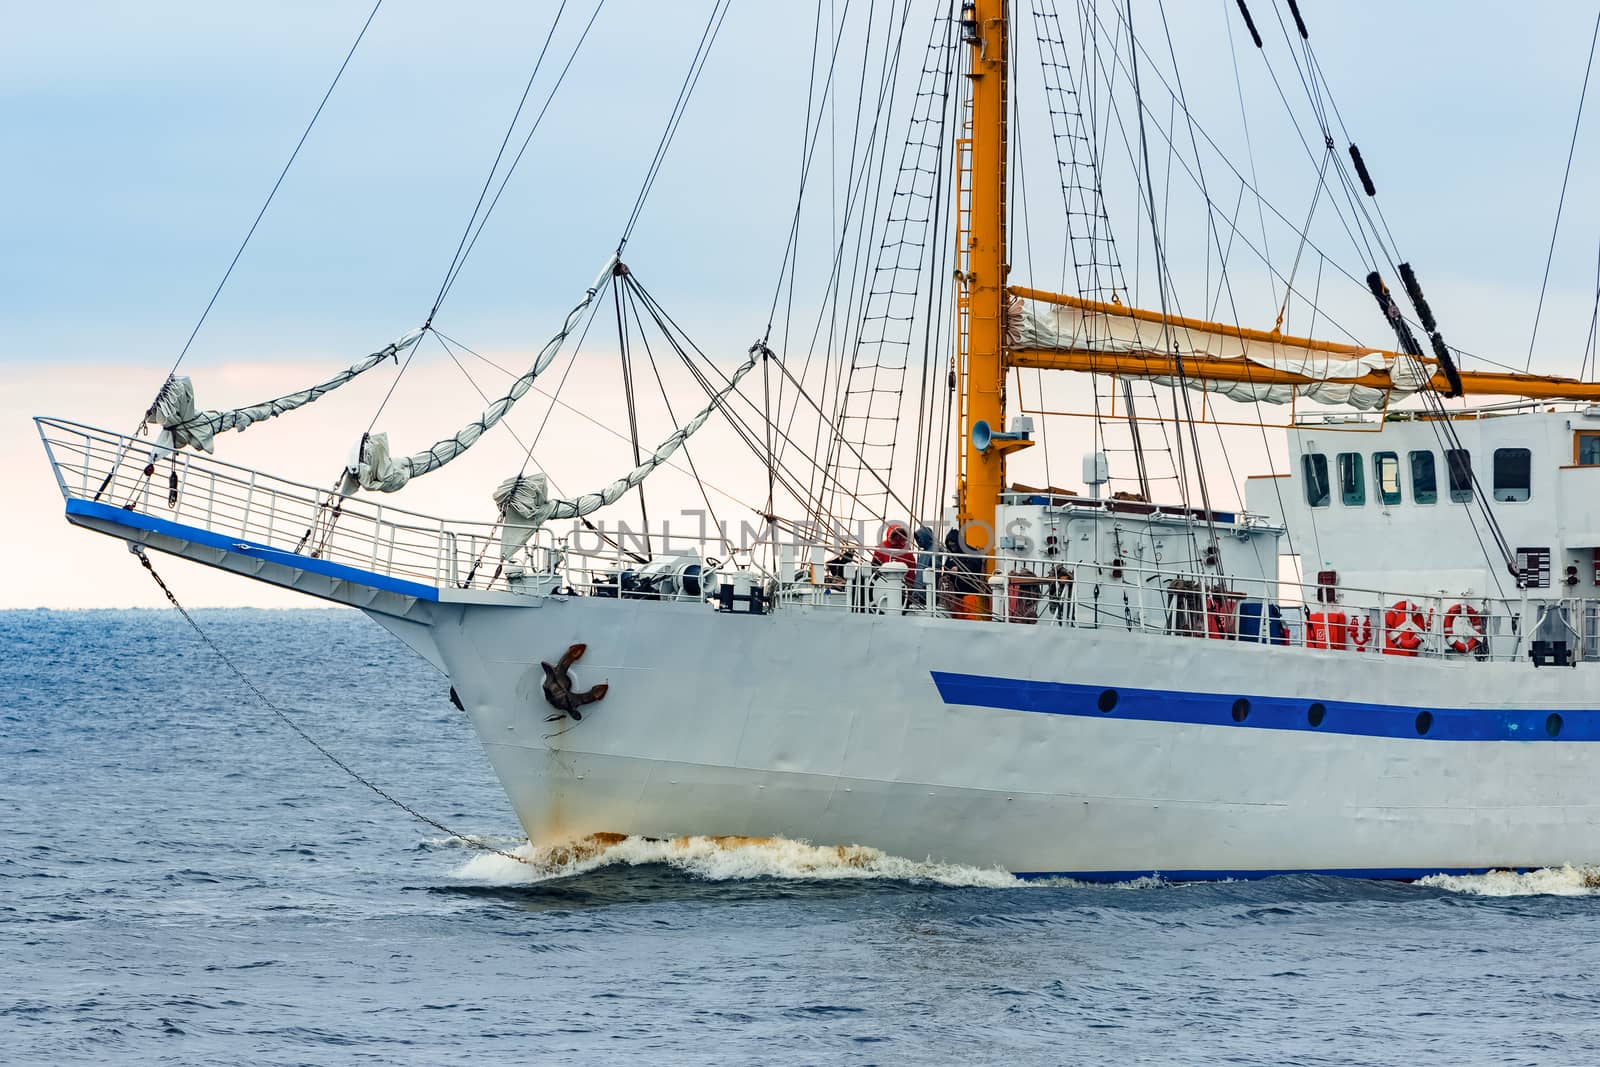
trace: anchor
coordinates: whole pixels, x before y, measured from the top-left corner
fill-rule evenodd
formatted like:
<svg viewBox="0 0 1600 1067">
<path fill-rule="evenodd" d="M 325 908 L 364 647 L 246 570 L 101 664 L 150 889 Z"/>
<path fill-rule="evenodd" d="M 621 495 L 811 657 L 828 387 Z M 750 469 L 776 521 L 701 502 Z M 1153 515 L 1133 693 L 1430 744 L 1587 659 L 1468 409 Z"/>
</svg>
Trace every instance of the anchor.
<svg viewBox="0 0 1600 1067">
<path fill-rule="evenodd" d="M 585 691 L 576 690 L 568 672 L 571 665 L 581 658 L 587 649 L 585 643 L 571 645 L 555 665 L 541 661 L 544 672 L 543 692 L 548 703 L 557 710 L 557 714 L 549 716 L 545 721 L 552 722 L 568 716 L 574 721 L 582 721 L 582 716 L 578 708 L 603 699 L 608 690 L 608 684 L 601 683 Z"/>
</svg>

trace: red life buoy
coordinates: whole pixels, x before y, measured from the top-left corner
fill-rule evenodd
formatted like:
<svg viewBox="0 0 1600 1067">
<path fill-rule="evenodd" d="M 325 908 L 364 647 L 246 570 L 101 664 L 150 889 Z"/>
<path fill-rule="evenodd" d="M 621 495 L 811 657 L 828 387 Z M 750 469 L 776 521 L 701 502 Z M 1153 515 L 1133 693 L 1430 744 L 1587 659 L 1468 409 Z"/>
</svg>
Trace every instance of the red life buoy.
<svg viewBox="0 0 1600 1067">
<path fill-rule="evenodd" d="M 1402 599 L 1386 610 L 1384 618 L 1384 654 L 1415 657 L 1431 624 L 1433 616 L 1430 610 L 1425 617 L 1421 606 Z"/>
<path fill-rule="evenodd" d="M 1353 617 L 1347 627 L 1347 634 L 1352 648 L 1359 652 L 1365 651 L 1372 638 L 1373 631 L 1371 619 L 1367 614 L 1361 614 Z"/>
<path fill-rule="evenodd" d="M 1460 654 L 1468 654 L 1478 649 L 1482 643 L 1484 632 L 1484 623 L 1480 612 L 1470 605 L 1458 603 L 1447 609 L 1444 619 L 1444 631 L 1448 641 L 1448 647 L 1453 651 Z"/>
</svg>

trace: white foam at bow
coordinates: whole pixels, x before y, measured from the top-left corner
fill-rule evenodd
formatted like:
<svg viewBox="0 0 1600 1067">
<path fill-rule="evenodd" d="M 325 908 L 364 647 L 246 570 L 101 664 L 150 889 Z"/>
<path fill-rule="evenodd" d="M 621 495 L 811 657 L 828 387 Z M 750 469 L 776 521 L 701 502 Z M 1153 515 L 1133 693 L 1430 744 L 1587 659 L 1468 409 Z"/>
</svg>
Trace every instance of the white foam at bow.
<svg viewBox="0 0 1600 1067">
<path fill-rule="evenodd" d="M 1434 875 L 1419 879 L 1418 884 L 1454 892 L 1493 897 L 1532 896 L 1537 895 L 1580 896 L 1600 894 L 1600 867 L 1567 865 L 1556 868 L 1545 868 L 1522 873 L 1505 870 L 1476 875 Z"/>
<path fill-rule="evenodd" d="M 501 885 L 529 884 L 586 873 L 603 867 L 663 864 L 709 881 L 773 878 L 819 880 L 862 880 L 877 879 L 926 882 L 953 887 L 1008 888 L 1044 885 L 1077 885 L 1069 880 L 1032 881 L 1020 879 L 1002 870 L 900 858 L 866 846 L 823 846 L 782 838 L 721 838 L 694 836 L 662 840 L 604 835 L 564 844 L 540 846 L 525 843 L 511 850 L 521 861 L 490 853 L 476 854 L 454 872 L 456 878 Z M 1126 886 L 1141 887 L 1162 884 L 1153 879 L 1141 879 Z"/>
</svg>

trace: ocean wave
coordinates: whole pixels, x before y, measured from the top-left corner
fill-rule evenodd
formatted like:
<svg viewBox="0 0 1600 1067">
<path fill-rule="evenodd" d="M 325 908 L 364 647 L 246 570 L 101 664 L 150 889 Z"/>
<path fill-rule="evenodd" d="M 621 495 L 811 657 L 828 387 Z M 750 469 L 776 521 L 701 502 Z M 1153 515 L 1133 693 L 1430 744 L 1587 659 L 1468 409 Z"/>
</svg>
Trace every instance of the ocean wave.
<svg viewBox="0 0 1600 1067">
<path fill-rule="evenodd" d="M 1566 865 L 1521 872 L 1502 870 L 1473 875 L 1454 875 L 1438 874 L 1419 879 L 1417 884 L 1453 892 L 1491 897 L 1549 896 L 1583 896 L 1600 894 L 1600 867 Z"/>
<path fill-rule="evenodd" d="M 499 885 L 529 884 L 580 875 L 606 867 L 664 865 L 712 882 L 767 878 L 822 881 L 883 880 L 933 884 L 952 887 L 1006 889 L 1045 885 L 1080 885 L 1067 879 L 1023 880 L 1001 869 L 905 859 L 865 846 L 824 846 L 783 838 L 689 836 L 658 840 L 617 834 L 597 834 L 577 840 L 546 845 L 527 843 L 506 850 L 517 858 L 486 852 L 475 855 L 454 871 L 456 878 Z M 1139 879 L 1128 887 L 1161 884 L 1154 879 Z"/>
</svg>

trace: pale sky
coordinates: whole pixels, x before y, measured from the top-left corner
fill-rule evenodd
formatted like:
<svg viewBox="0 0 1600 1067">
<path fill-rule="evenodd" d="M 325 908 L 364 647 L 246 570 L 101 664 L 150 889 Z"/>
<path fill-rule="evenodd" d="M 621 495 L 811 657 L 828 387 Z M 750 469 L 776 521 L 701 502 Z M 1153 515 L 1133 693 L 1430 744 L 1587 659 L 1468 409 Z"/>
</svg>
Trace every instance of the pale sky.
<svg viewBox="0 0 1600 1067">
<path fill-rule="evenodd" d="M 255 6 L 197 3 L 13 5 L 0 46 L 0 304 L 0 460 L 11 473 L 2 536 L 13 567 L 0 591 L 0 607 L 157 605 L 161 600 L 118 542 L 68 527 L 29 417 L 43 413 L 129 430 L 163 378 L 371 5 L 363 0 Z M 305 385 L 417 325 L 426 312 L 556 7 L 550 3 L 443 5 L 387 0 L 185 363 L 203 407 L 251 402 Z M 1523 364 L 1595 13 L 1578 4 L 1302 2 L 1319 62 L 1380 186 L 1380 204 L 1453 344 L 1518 367 Z M 520 370 L 613 247 L 710 6 L 609 0 L 438 322 L 448 333 Z M 763 328 L 793 203 L 815 6 L 736 0 L 628 252 L 633 269 L 698 341 L 733 360 Z M 1304 215 L 1316 177 L 1230 0 L 1167 1 L 1174 48 L 1191 110 L 1242 170 L 1249 170 L 1239 117 L 1242 90 L 1261 190 L 1290 217 Z M 1536 370 L 1575 371 L 1592 310 L 1600 210 L 1592 193 L 1600 162 L 1588 101 L 1535 357 Z M 380 372 L 311 408 L 220 442 L 223 457 L 321 484 L 331 479 L 393 376 Z M 483 405 L 437 346 L 408 373 L 380 424 L 406 452 L 454 431 Z M 488 490 L 521 462 L 522 449 L 502 431 L 453 467 L 408 491 L 404 506 L 488 519 Z M 557 413 L 537 454 L 572 492 L 596 488 L 631 465 L 625 446 L 575 416 Z M 174 561 L 162 565 L 194 604 L 309 604 L 248 581 Z M 611 343 L 597 341 L 562 396 L 613 427 L 624 426 Z M 708 428 L 701 472 L 752 504 L 766 491 L 727 433 Z M 1390 344 L 1366 296 L 1329 284 L 1323 295 L 1365 343 Z M 1262 269 L 1235 260 L 1246 325 L 1270 326 L 1275 313 Z M 1293 104 L 1304 104 L 1271 3 L 1250 4 Z M 1043 248 L 1052 229 L 1048 161 L 1029 163 L 1030 234 Z M 593 3 L 572 0 L 540 84 L 547 86 Z M 1167 59 L 1158 4 L 1135 0 L 1135 21 L 1158 66 Z M 1334 261 L 1356 261 L 1333 215 L 1321 210 L 1311 232 Z M 1078 446 L 1069 433 L 1049 448 L 1055 482 L 1075 481 Z M 1175 273 L 1198 278 L 1204 243 L 1174 241 Z M 1134 197 L 1108 191 L 1120 239 L 1132 245 Z M 534 397 L 508 423 L 526 438 L 547 404 Z M 918 59 L 927 24 L 919 3 L 907 29 L 908 53 Z M 664 473 L 666 499 L 693 502 L 686 478 Z M 1232 207 L 1237 190 L 1213 167 L 1213 197 Z M 1023 113 L 1025 137 L 1047 147 L 1048 125 Z M 1022 23 L 1020 56 L 1033 57 L 1032 27 Z M 659 411 L 648 419 L 648 439 L 671 425 Z M 504 380 L 475 366 L 485 390 Z M 1241 61 L 1236 88 L 1228 31 Z M 853 80 L 838 108 L 855 108 Z M 1292 259 L 1279 235 L 1273 259 Z M 826 203 L 811 222 L 827 231 Z"/>
</svg>

